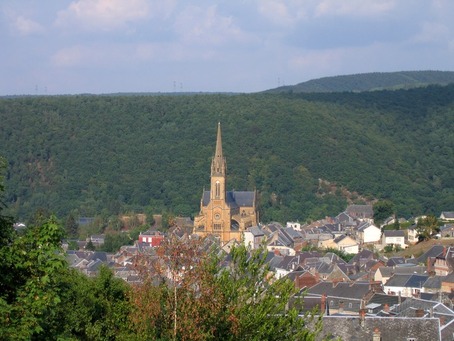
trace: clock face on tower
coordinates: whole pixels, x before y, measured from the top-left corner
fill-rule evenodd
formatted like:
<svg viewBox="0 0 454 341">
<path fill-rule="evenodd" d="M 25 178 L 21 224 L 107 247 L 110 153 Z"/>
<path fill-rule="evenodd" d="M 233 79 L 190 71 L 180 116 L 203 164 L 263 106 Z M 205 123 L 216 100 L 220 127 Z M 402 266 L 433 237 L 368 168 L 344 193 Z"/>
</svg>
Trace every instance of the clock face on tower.
<svg viewBox="0 0 454 341">
<path fill-rule="evenodd" d="M 221 217 L 219 213 L 216 213 L 214 216 L 215 220 L 219 220 Z"/>
</svg>

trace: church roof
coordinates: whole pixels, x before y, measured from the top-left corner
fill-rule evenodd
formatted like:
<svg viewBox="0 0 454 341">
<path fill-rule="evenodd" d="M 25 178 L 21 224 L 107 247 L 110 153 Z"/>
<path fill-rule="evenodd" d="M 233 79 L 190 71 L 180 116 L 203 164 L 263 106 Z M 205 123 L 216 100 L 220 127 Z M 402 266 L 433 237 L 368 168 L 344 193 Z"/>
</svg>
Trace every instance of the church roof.
<svg viewBox="0 0 454 341">
<path fill-rule="evenodd" d="M 228 205 L 232 208 L 241 207 L 255 207 L 255 191 L 228 191 L 226 195 L 226 201 Z M 202 198 L 202 205 L 207 206 L 210 201 L 210 191 L 204 190 Z"/>
</svg>

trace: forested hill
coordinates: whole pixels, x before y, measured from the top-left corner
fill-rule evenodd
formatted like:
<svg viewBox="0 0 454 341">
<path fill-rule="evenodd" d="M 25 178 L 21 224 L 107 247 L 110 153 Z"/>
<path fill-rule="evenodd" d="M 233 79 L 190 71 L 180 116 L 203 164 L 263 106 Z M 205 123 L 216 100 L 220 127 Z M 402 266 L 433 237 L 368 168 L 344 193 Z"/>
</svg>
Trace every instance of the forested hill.
<svg viewBox="0 0 454 341">
<path fill-rule="evenodd" d="M 268 93 L 283 93 L 287 92 L 298 93 L 325 92 L 354 92 L 393 89 L 406 89 L 431 85 L 445 85 L 454 83 L 454 72 L 448 71 L 400 71 L 402 72 L 369 73 L 320 78 L 290 86 L 283 86 L 273 89 L 267 90 Z"/>
<path fill-rule="evenodd" d="M 214 152 L 217 121 L 222 121 L 223 146 L 228 166 L 228 189 L 259 190 L 261 221 L 315 218 L 336 214 L 346 207 L 343 188 L 371 198 L 391 199 L 401 217 L 454 209 L 454 85 L 404 90 L 360 93 L 212 95 L 164 96 L 89 96 L 27 97 L 0 99 L 0 152 L 9 162 L 6 178 L 6 200 L 10 212 L 20 219 L 27 219 L 37 208 L 47 208 L 62 217 L 74 210 L 80 216 L 111 215 L 124 211 L 170 211 L 176 214 L 189 215 L 198 212 L 202 189 L 209 186 L 210 161 Z M 319 186 L 318 178 L 337 184 L 337 188 L 324 184 Z"/>
</svg>

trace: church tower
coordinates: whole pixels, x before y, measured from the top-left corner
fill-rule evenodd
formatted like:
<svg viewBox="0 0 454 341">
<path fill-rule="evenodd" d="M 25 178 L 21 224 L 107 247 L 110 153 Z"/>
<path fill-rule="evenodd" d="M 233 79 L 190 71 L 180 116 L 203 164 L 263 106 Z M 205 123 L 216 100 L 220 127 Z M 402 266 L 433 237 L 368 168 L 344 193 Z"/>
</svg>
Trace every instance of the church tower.
<svg viewBox="0 0 454 341">
<path fill-rule="evenodd" d="M 210 199 L 218 201 L 225 201 L 226 197 L 226 161 L 223 155 L 222 151 L 222 147 L 221 126 L 219 121 L 218 125 L 216 147 L 214 156 L 212 160 L 211 171 L 211 191 Z"/>
<path fill-rule="evenodd" d="M 202 237 L 209 235 L 216 235 L 223 245 L 233 239 L 240 241 L 243 233 L 248 227 L 257 225 L 256 200 L 256 192 L 242 191 L 226 191 L 227 179 L 227 169 L 226 160 L 223 155 L 222 144 L 221 126 L 218 122 L 215 152 L 211 164 L 211 171 L 210 190 L 203 192 L 201 200 L 199 215 L 194 218 L 194 232 Z"/>
</svg>

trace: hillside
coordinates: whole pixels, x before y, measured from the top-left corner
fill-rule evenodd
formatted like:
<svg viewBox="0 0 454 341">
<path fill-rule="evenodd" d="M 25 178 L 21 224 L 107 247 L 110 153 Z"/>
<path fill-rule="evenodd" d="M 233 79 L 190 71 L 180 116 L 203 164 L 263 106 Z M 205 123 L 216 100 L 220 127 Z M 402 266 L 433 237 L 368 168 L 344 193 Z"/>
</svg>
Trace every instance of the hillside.
<svg viewBox="0 0 454 341">
<path fill-rule="evenodd" d="M 283 86 L 273 89 L 267 90 L 266 93 L 302 93 L 325 92 L 352 92 L 369 91 L 391 89 L 406 89 L 431 85 L 445 85 L 454 83 L 454 72 L 448 71 L 401 71 L 403 72 L 369 73 L 350 75 L 346 75 L 316 79 L 290 86 Z"/>
<path fill-rule="evenodd" d="M 401 217 L 453 209 L 454 197 L 454 119 L 454 85 L 391 91 L 379 91 L 362 93 L 214 95 L 161 96 L 90 96 L 26 97 L 0 99 L 0 154 L 8 160 L 9 166 L 6 176 L 6 199 L 10 213 L 21 219 L 27 219 L 37 208 L 46 208 L 63 217 L 71 211 L 83 216 L 101 215 L 106 216 L 127 211 L 171 212 L 190 216 L 198 211 L 202 189 L 209 186 L 210 161 L 214 151 L 217 121 L 222 121 L 224 153 L 227 159 L 229 189 L 259 190 L 261 221 L 276 221 L 313 219 L 336 214 L 347 205 L 343 189 L 350 191 L 349 198 L 355 200 L 355 192 L 366 198 L 387 198 L 394 202 Z M 319 178 L 336 185 L 336 192 L 319 185 Z"/>
</svg>

